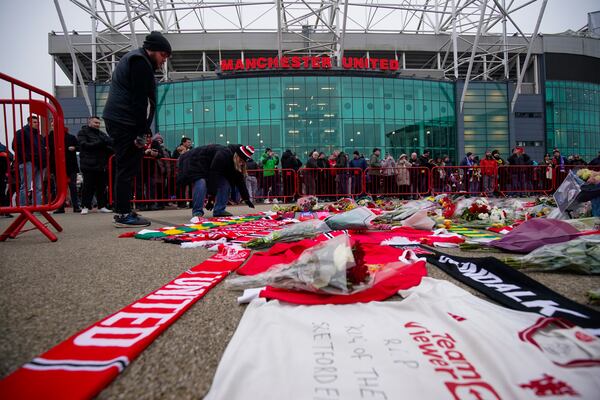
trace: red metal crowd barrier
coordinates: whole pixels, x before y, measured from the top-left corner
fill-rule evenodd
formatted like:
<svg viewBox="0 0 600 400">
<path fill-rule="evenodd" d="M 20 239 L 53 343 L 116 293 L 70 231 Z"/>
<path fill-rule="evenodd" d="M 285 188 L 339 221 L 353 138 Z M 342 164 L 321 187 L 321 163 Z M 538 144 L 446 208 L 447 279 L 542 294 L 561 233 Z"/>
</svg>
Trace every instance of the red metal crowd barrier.
<svg viewBox="0 0 600 400">
<path fill-rule="evenodd" d="M 364 175 L 364 191 L 367 195 L 374 196 L 384 196 L 411 197 L 426 195 L 430 193 L 430 170 L 426 167 L 412 167 L 398 166 L 387 168 L 366 168 Z"/>
<path fill-rule="evenodd" d="M 557 189 L 562 183 L 569 173 L 570 171 L 574 171 L 575 173 L 580 169 L 586 168 L 592 170 L 596 171 L 600 171 L 600 166 L 596 166 L 568 165 L 564 165 L 562 166 L 558 166 L 554 167 L 554 189 Z"/>
<path fill-rule="evenodd" d="M 292 169 L 256 169 L 247 171 L 246 184 L 252 201 L 261 199 L 265 201 L 272 201 L 277 202 L 281 199 L 282 202 L 289 202 L 293 200 L 297 192 L 297 187 L 296 172 Z"/>
<path fill-rule="evenodd" d="M 442 167 L 433 167 L 431 173 L 432 192 L 434 195 L 441 194 L 471 194 L 469 195 L 490 194 L 496 190 L 497 178 L 494 172 L 485 171 L 486 175 L 484 177 L 482 168 L 469 166 L 444 166 Z"/>
<path fill-rule="evenodd" d="M 312 195 L 318 197 L 336 198 L 337 197 L 353 197 L 361 194 L 364 190 L 364 182 L 363 171 L 359 168 L 303 168 L 297 171 L 297 194 L 300 196 Z"/>
<path fill-rule="evenodd" d="M 365 194 L 372 196 L 390 196 L 402 198 L 409 198 L 443 194 L 454 194 L 487 196 L 498 195 L 549 195 L 560 185 L 570 170 L 584 167 L 580 166 L 568 166 L 556 167 L 541 165 L 535 166 L 502 166 L 496 167 L 474 166 L 414 167 L 399 166 L 388 168 L 368 168 L 364 171 L 359 168 L 324 168 L 320 169 L 302 168 L 297 171 L 290 169 L 275 169 L 271 171 L 260 169 L 247 171 L 246 184 L 252 201 L 263 200 L 267 203 L 273 201 L 291 202 L 297 197 L 312 195 L 323 198 L 355 197 Z M 134 197 L 133 202 L 141 204 L 192 201 L 191 187 L 179 187 L 176 182 L 177 170 L 177 159 L 144 157 L 140 174 L 134 181 Z M 109 161 L 109 197 L 111 204 L 113 198 L 113 156 Z M 585 167 L 599 171 L 600 167 Z"/>
<path fill-rule="evenodd" d="M 62 231 L 61 227 L 49 213 L 62 205 L 66 199 L 67 187 L 64 140 L 64 121 L 62 109 L 58 101 L 50 94 L 4 74 L 0 73 L 0 84 L 10 94 L 10 98 L 0 99 L 0 128 L 4 134 L 0 136 L 0 141 L 7 146 L 7 156 L 12 149 L 13 158 L 6 173 L 6 187 L 3 191 L 4 203 L 0 205 L 0 214 L 18 214 L 17 218 L 0 236 L 0 241 L 4 241 L 8 238 L 15 238 L 29 221 L 53 242 L 58 238 L 33 213 L 38 212 L 58 231 Z"/>
<path fill-rule="evenodd" d="M 160 208 L 160 203 L 169 202 L 175 202 L 179 203 L 191 200 L 192 195 L 190 187 L 178 185 L 176 180 L 177 172 L 177 159 L 163 158 L 156 158 L 147 156 L 142 159 L 142 163 L 139 174 L 133 179 L 133 197 L 132 202 L 147 205 L 154 204 Z M 113 204 L 114 194 L 115 160 L 114 154 L 108 161 L 108 193 L 109 203 Z"/>
<path fill-rule="evenodd" d="M 545 166 L 503 166 L 499 168 L 498 191 L 503 195 L 538 195 L 551 193 L 554 189 L 554 182 L 552 176 L 552 169 Z"/>
</svg>

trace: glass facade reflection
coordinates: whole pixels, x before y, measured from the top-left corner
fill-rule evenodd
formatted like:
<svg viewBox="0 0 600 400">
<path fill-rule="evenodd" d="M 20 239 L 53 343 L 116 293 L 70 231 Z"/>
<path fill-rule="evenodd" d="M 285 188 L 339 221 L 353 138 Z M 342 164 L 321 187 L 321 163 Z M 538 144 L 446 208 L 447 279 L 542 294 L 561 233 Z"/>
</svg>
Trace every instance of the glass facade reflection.
<svg viewBox="0 0 600 400">
<path fill-rule="evenodd" d="M 456 129 L 454 87 L 453 83 L 423 80 L 363 77 L 327 76 L 273 76 L 256 78 L 237 78 L 166 83 L 158 85 L 157 102 L 157 131 L 161 132 L 169 148 L 173 150 L 183 136 L 192 137 L 195 146 L 213 143 L 241 143 L 255 146 L 260 153 L 268 146 L 280 153 L 287 148 L 294 150 L 304 162 L 310 150 L 315 149 L 329 153 L 336 148 L 349 152 L 358 150 L 368 156 L 374 147 L 380 147 L 397 157 L 402 153 L 431 149 L 434 156 L 447 154 L 456 159 Z"/>
<path fill-rule="evenodd" d="M 589 83 L 569 81 L 546 81 L 546 121 L 547 149 L 550 153 L 554 147 L 559 148 L 564 156 L 578 154 L 587 162 L 596 157 L 600 147 L 600 85 Z"/>
<path fill-rule="evenodd" d="M 506 83 L 484 82 L 470 82 L 466 93 L 463 112 L 465 153 L 471 152 L 483 159 L 486 150 L 500 150 L 501 154 L 509 154 L 509 105 Z"/>
</svg>

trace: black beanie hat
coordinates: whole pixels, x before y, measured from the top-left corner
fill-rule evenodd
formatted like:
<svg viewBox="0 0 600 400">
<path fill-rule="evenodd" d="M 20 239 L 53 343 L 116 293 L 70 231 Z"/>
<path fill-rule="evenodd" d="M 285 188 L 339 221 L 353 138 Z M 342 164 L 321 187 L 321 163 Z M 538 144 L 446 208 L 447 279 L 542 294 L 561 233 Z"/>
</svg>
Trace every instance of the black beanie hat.
<svg viewBox="0 0 600 400">
<path fill-rule="evenodd" d="M 161 51 L 169 53 L 169 55 L 173 52 L 170 44 L 166 38 L 158 31 L 153 31 L 148 35 L 146 36 L 143 44 L 143 48 L 148 50 L 155 51 Z"/>
</svg>

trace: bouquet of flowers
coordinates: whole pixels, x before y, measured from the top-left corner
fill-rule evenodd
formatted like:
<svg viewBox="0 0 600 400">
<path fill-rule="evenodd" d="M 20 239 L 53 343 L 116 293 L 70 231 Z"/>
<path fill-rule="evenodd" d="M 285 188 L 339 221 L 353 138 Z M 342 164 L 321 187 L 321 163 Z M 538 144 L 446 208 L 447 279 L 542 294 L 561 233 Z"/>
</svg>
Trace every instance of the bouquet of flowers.
<svg viewBox="0 0 600 400">
<path fill-rule="evenodd" d="M 298 199 L 297 204 L 297 211 L 303 212 L 312 211 L 315 207 L 317 205 L 318 201 L 317 197 L 313 196 L 306 196 Z"/>
<path fill-rule="evenodd" d="M 294 224 L 280 230 L 274 231 L 264 237 L 253 239 L 243 245 L 244 247 L 249 248 L 256 249 L 269 247 L 278 242 L 290 242 L 313 237 L 321 233 L 329 232 L 330 230 L 326 223 L 317 219 L 315 220 L 309 220 Z"/>
<path fill-rule="evenodd" d="M 395 209 L 396 209 L 396 203 L 394 203 L 394 201 L 388 199 L 388 200 L 379 199 L 375 201 L 376 206 L 381 209 L 387 211 L 391 211 Z"/>
<path fill-rule="evenodd" d="M 272 206 L 271 210 L 274 212 L 280 213 L 295 212 L 297 208 L 298 207 L 294 204 L 276 204 Z"/>
<path fill-rule="evenodd" d="M 485 221 L 489 220 L 490 216 L 491 209 L 487 200 L 481 198 L 472 202 L 470 206 L 464 209 L 463 214 L 462 212 L 461 217 L 467 221 L 481 220 Z"/>
<path fill-rule="evenodd" d="M 377 208 L 377 206 L 376 204 L 370 196 L 365 196 L 356 201 L 358 206 L 362 206 L 370 208 Z"/>
<path fill-rule="evenodd" d="M 346 212 L 337 214 L 327 217 L 324 221 L 331 230 L 342 230 L 346 229 L 359 230 L 363 230 L 371 228 L 371 222 L 376 216 L 371 210 L 365 207 L 358 207 Z"/>
<path fill-rule="evenodd" d="M 357 207 L 357 203 L 351 198 L 343 198 L 331 204 L 329 204 L 326 208 L 326 210 L 333 213 L 337 213 L 342 212 L 349 211 Z"/>
<path fill-rule="evenodd" d="M 536 249 L 524 256 L 518 257 L 509 257 L 504 260 L 507 264 L 516 268 L 522 268 L 540 271 L 558 271 L 585 274 L 600 274 L 600 235 L 588 235 L 564 242 L 560 243 L 547 244 Z"/>
<path fill-rule="evenodd" d="M 251 276 L 240 276 L 232 278 L 227 282 L 227 286 L 232 289 L 241 289 L 268 285 L 279 288 L 309 291 L 310 292 L 345 295 L 353 293 L 368 287 L 371 282 L 371 275 L 364 261 L 364 256 L 359 243 L 352 248 L 349 236 L 341 235 L 303 251 L 298 259 L 288 264 L 275 265 L 265 272 Z"/>
<path fill-rule="evenodd" d="M 489 221 L 494 225 L 505 225 L 507 216 L 507 214 L 504 210 L 494 206 L 490 211 L 489 217 Z"/>
<path fill-rule="evenodd" d="M 534 206 L 527 209 L 526 218 L 533 218 L 546 217 L 554 208 L 546 205 L 544 204 L 539 204 Z"/>
<path fill-rule="evenodd" d="M 589 184 L 600 184 L 600 171 L 591 170 L 586 168 L 577 171 L 577 176 L 584 181 Z"/>
<path fill-rule="evenodd" d="M 442 206 L 442 216 L 447 219 L 451 219 L 453 216 L 456 210 L 456 205 L 448 196 L 444 196 L 438 200 L 439 204 Z"/>
<path fill-rule="evenodd" d="M 543 205 L 553 207 L 557 207 L 557 204 L 554 198 L 550 196 L 541 196 L 537 198 L 536 198 L 534 203 L 536 204 L 534 205 Z"/>
</svg>

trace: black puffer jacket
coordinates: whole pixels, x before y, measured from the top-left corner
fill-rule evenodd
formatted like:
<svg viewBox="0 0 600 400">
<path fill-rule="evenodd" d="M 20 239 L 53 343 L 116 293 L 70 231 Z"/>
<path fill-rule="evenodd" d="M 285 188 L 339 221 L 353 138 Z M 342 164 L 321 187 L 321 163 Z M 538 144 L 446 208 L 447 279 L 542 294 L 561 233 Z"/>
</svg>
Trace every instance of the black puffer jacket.
<svg viewBox="0 0 600 400">
<path fill-rule="evenodd" d="M 77 136 L 80 148 L 80 168 L 82 172 L 89 171 L 103 171 L 107 169 L 107 165 L 108 159 L 112 153 L 112 139 L 105 133 L 89 126 L 83 126 Z"/>
<path fill-rule="evenodd" d="M 281 158 L 281 165 L 283 169 L 292 169 L 296 171 L 300 168 L 302 167 L 302 163 L 290 150 L 286 150 L 283 154 Z"/>
<path fill-rule="evenodd" d="M 231 186 L 237 187 L 243 200 L 250 199 L 243 174 L 235 168 L 233 158 L 236 149 L 242 145 L 238 144 L 225 146 L 216 144 L 204 146 L 197 147 L 181 155 L 178 160 L 178 173 L 177 180 L 179 184 L 184 185 L 191 184 L 200 179 L 207 179 L 207 194 L 211 196 L 216 195 L 217 189 L 217 182 L 220 177 L 227 179 Z"/>
<path fill-rule="evenodd" d="M 77 157 L 76 153 L 79 148 L 78 140 L 75 136 L 65 132 L 65 153 L 66 171 L 68 176 L 75 173 L 79 173 L 79 167 L 77 161 Z M 75 147 L 75 151 L 69 150 L 69 147 Z"/>
</svg>

